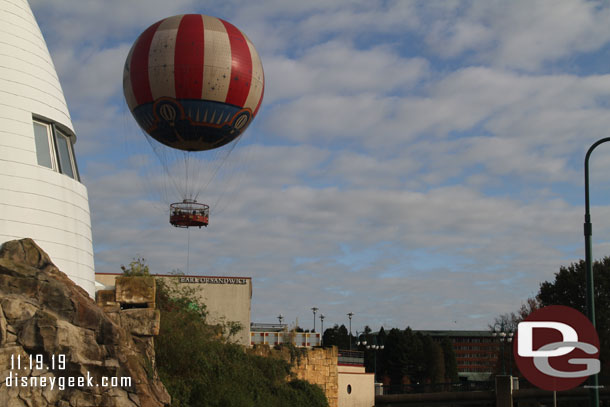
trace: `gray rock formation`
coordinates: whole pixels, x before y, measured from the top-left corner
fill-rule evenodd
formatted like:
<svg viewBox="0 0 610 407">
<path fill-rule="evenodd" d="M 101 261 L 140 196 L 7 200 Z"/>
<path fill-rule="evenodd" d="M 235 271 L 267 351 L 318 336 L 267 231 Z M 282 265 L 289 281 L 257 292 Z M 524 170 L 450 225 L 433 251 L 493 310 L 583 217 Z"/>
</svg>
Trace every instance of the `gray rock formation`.
<svg viewBox="0 0 610 407">
<path fill-rule="evenodd" d="M 158 378 L 154 365 L 154 354 L 150 345 L 152 341 L 146 331 L 154 328 L 140 327 L 133 312 L 112 318 L 98 307 L 88 294 L 54 266 L 47 254 L 30 239 L 6 242 L 0 249 L 0 406 L 31 407 L 46 406 L 69 407 L 95 406 L 122 407 L 157 407 L 170 405 L 170 397 Z M 154 319 L 154 310 L 141 310 Z M 125 318 L 125 328 L 119 325 Z M 142 319 L 147 323 L 151 318 Z"/>
</svg>

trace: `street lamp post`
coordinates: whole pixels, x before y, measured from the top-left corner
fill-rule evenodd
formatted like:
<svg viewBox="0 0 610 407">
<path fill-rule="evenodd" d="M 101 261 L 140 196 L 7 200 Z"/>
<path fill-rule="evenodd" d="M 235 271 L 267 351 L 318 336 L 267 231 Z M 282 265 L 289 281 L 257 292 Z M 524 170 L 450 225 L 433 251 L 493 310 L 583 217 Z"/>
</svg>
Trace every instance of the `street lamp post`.
<svg viewBox="0 0 610 407">
<path fill-rule="evenodd" d="M 352 318 L 354 314 L 351 312 L 347 314 L 347 315 L 349 319 L 349 349 L 351 352 L 352 348 L 352 341 L 351 324 Z"/>
<path fill-rule="evenodd" d="M 360 346 L 365 346 L 366 348 L 367 343 L 366 339 L 363 335 L 363 337 L 361 340 L 360 337 L 362 335 L 358 335 L 358 331 L 357 334 L 357 336 L 359 340 L 358 339 L 357 345 Z"/>
<path fill-rule="evenodd" d="M 586 287 L 587 315 L 594 327 L 596 327 L 594 297 L 594 285 L 592 263 L 592 226 L 590 212 L 589 187 L 589 162 L 590 156 L 594 149 L 601 144 L 610 141 L 610 136 L 599 140 L 590 147 L 586 154 L 584 164 L 585 186 L 585 220 L 584 225 L 585 247 L 585 263 Z M 590 376 L 590 399 L 589 406 L 599 407 L 599 389 L 598 374 Z"/>
<path fill-rule="evenodd" d="M 279 321 L 280 326 L 281 325 L 284 318 L 284 316 L 280 313 L 277 317 Z"/>
<path fill-rule="evenodd" d="M 513 338 L 514 333 L 507 327 L 505 322 L 503 321 L 494 325 L 492 332 L 492 337 L 498 337 L 501 344 L 502 371 L 502 375 L 506 375 L 505 362 L 505 342 L 511 343 Z M 511 365 L 511 371 L 512 369 L 512 363 Z"/>
<path fill-rule="evenodd" d="M 367 345 L 366 348 L 368 349 L 372 349 L 374 353 L 374 380 L 376 384 L 378 382 L 377 378 L 376 367 L 376 358 L 377 352 L 378 350 L 382 350 L 384 349 L 384 345 L 378 345 L 374 344 L 376 345 Z"/>
<path fill-rule="evenodd" d="M 324 331 L 323 326 L 323 324 L 325 317 L 322 313 L 319 317 L 321 321 L 321 344 L 323 340 Z"/>
<path fill-rule="evenodd" d="M 312 332 L 316 333 L 315 329 L 316 317 L 316 313 L 318 310 L 318 308 L 316 307 L 312 307 L 311 309 L 313 312 L 313 322 L 314 322 L 313 326 L 313 330 Z"/>
</svg>

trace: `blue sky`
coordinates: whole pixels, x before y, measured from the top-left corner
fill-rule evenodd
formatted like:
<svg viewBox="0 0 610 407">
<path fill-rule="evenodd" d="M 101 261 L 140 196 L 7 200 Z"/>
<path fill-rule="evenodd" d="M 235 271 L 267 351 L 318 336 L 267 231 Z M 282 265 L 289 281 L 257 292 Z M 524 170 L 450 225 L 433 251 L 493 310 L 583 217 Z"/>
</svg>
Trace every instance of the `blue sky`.
<svg viewBox="0 0 610 407">
<path fill-rule="evenodd" d="M 186 268 L 187 231 L 173 229 L 167 222 L 166 201 L 174 196 L 164 188 L 155 156 L 126 108 L 122 93 L 122 67 L 131 44 L 144 29 L 161 18 L 184 13 L 203 13 L 226 19 L 246 33 L 258 49 L 265 69 L 265 98 L 258 116 L 199 201 L 214 203 L 209 229 L 190 231 L 189 274 L 247 276 L 253 279 L 252 321 L 272 323 L 280 312 L 289 321 L 310 329 L 314 305 L 326 316 L 325 325 L 348 323 L 347 312 L 353 312 L 352 330 L 361 330 L 363 325 L 423 329 L 485 329 L 495 316 L 515 310 L 562 266 L 583 258 L 583 159 L 587 148 L 610 129 L 610 7 L 605 3 L 585 1 L 285 1 L 120 1 L 31 0 L 31 5 L 51 50 L 79 138 L 76 147 L 82 179 L 89 189 L 96 268 L 98 272 L 117 272 L 135 256 L 144 256 L 156 273 Z M 591 169 L 595 258 L 610 254 L 610 176 L 610 150 L 602 145 L 594 154 Z M 201 177 L 208 177 L 214 165 L 203 165 Z"/>
</svg>

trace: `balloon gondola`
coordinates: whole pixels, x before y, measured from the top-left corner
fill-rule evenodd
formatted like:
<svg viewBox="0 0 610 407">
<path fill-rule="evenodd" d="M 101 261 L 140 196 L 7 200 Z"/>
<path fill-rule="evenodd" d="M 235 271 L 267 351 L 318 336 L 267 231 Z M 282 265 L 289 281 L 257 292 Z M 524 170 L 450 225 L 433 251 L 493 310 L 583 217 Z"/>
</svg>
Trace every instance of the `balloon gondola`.
<svg viewBox="0 0 610 407">
<path fill-rule="evenodd" d="M 255 48 L 246 35 L 230 23 L 218 18 L 197 14 L 187 14 L 166 18 L 148 27 L 135 41 L 126 59 L 123 75 L 123 89 L 127 104 L 137 123 L 149 138 L 153 149 L 161 147 L 178 152 L 176 163 L 184 163 L 185 171 L 178 171 L 172 162 L 161 162 L 168 176 L 178 178 L 172 184 L 184 186 L 180 191 L 182 201 L 170 204 L 170 223 L 176 227 L 207 226 L 209 217 L 209 206 L 196 202 L 200 192 L 192 185 L 202 174 L 193 173 L 195 166 L 188 163 L 205 157 L 208 151 L 220 148 L 234 141 L 242 134 L 258 113 L 264 95 L 264 75 L 261 61 Z M 197 212 L 194 220 L 186 216 L 188 210 Z M 155 150 L 160 160 L 166 157 Z"/>
<path fill-rule="evenodd" d="M 199 203 L 194 200 L 186 199 L 182 202 L 170 204 L 170 222 L 173 226 L 183 228 L 208 226 L 209 220 L 209 206 L 205 204 Z"/>
</svg>

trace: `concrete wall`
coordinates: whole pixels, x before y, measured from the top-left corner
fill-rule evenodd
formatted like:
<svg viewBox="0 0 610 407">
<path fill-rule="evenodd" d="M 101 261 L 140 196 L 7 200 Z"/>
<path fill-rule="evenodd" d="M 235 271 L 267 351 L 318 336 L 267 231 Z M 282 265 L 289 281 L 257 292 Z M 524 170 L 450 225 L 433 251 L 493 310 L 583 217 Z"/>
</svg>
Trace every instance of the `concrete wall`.
<svg viewBox="0 0 610 407">
<path fill-rule="evenodd" d="M 64 96 L 51 58 L 39 27 L 26 0 L 0 0 L 0 24 L 2 28 L 0 76 L 0 243 L 10 240 L 31 237 L 47 253 L 58 267 L 92 296 L 94 295 L 94 267 L 89 208 L 87 190 L 79 181 L 59 172 L 58 167 L 54 169 L 38 165 L 33 123 L 33 116 L 59 128 L 74 143 L 76 138 Z"/>
<path fill-rule="evenodd" d="M 338 365 L 338 407 L 371 407 L 375 405 L 374 384 L 374 373 L 365 373 L 365 368 L 362 366 L 348 366 Z"/>
<path fill-rule="evenodd" d="M 197 299 L 206 305 L 208 314 L 208 322 L 212 324 L 233 321 L 239 322 L 243 328 L 238 334 L 236 338 L 237 343 L 247 346 L 250 346 L 250 325 L 252 286 L 251 277 L 221 277 L 199 276 L 178 276 L 158 275 L 154 277 L 175 282 L 179 288 L 190 290 Z M 107 286 L 114 286 L 116 277 L 123 274 L 105 274 L 97 273 L 95 277 L 97 282 Z"/>
</svg>

